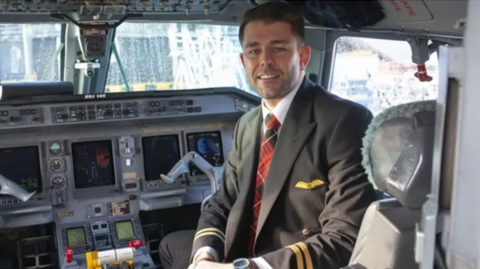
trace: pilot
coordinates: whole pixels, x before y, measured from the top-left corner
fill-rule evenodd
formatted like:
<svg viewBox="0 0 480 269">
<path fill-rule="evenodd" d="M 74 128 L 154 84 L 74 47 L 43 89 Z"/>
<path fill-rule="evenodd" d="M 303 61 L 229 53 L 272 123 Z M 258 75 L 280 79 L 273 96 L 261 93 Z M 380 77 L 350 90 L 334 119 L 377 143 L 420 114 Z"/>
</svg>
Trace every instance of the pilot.
<svg viewBox="0 0 480 269">
<path fill-rule="evenodd" d="M 160 256 L 165 269 L 238 268 L 282 269 L 293 268 L 306 268 L 337 269 L 348 264 L 356 240 L 362 219 L 367 208 L 376 198 L 376 194 L 362 167 L 361 145 L 367 128 L 373 117 L 370 111 L 362 105 L 335 96 L 306 78 L 305 71 L 312 49 L 304 44 L 305 33 L 303 16 L 289 5 L 281 2 L 269 2 L 249 10 L 244 16 L 239 35 L 243 51 L 240 56 L 251 86 L 262 98 L 261 105 L 242 116 L 235 127 L 233 144 L 223 176 L 221 188 L 213 196 L 200 217 L 196 231 L 181 231 L 169 234 L 160 244 Z"/>
</svg>

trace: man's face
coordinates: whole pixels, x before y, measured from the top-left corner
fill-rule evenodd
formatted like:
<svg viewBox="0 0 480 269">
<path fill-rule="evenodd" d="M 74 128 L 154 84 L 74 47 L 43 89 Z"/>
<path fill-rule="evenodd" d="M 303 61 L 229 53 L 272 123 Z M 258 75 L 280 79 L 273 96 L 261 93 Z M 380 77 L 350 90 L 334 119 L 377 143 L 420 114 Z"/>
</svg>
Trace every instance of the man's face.
<svg viewBox="0 0 480 269">
<path fill-rule="evenodd" d="M 252 88 L 264 99 L 273 101 L 280 99 L 291 91 L 305 69 L 310 57 L 310 48 L 305 46 L 300 45 L 298 39 L 294 36 L 288 23 L 282 22 L 267 23 L 262 21 L 255 21 L 247 24 L 244 31 L 244 39 L 242 43 L 243 52 L 240 56 L 247 73 L 248 80 Z"/>
</svg>

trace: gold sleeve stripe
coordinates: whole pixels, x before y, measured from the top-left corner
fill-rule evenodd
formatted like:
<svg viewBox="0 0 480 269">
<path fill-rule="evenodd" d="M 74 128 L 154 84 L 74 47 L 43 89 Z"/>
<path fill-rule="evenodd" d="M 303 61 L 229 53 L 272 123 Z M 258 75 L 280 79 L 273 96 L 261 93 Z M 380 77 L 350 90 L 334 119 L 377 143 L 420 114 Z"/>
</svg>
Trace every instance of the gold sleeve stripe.
<svg viewBox="0 0 480 269">
<path fill-rule="evenodd" d="M 215 232 L 222 236 L 224 238 L 225 238 L 225 234 L 220 230 L 216 228 L 206 228 L 204 229 L 203 229 L 197 232 L 196 235 L 198 235 L 204 232 Z"/>
<path fill-rule="evenodd" d="M 225 239 L 222 237 L 217 234 L 219 233 L 213 232 L 207 232 L 200 234 L 196 236 L 195 235 L 194 242 L 198 239 L 204 236 L 211 235 L 218 237 L 223 243 L 225 243 Z"/>
<path fill-rule="evenodd" d="M 300 247 L 300 248 L 303 252 L 305 258 L 306 266 L 307 269 L 313 269 L 313 266 L 311 256 L 307 246 L 302 242 L 295 244 Z"/>
<path fill-rule="evenodd" d="M 291 245 L 287 247 L 291 249 L 292 249 L 296 256 L 297 264 L 297 269 L 304 269 L 304 264 L 302 255 L 300 250 L 298 246 L 296 245 Z"/>
<path fill-rule="evenodd" d="M 206 228 L 201 230 L 196 233 L 194 238 L 194 242 L 199 238 L 204 236 L 211 235 L 218 237 L 224 244 L 225 242 L 225 234 L 218 229 L 214 228 Z"/>
</svg>

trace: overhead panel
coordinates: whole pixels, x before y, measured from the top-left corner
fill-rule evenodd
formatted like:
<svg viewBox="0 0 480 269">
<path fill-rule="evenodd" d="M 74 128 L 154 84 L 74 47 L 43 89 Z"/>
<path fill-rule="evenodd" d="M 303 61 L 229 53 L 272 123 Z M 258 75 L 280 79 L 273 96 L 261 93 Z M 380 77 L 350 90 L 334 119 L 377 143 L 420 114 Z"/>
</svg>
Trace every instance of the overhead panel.
<svg viewBox="0 0 480 269">
<path fill-rule="evenodd" d="M 107 0 L 109 1 L 99 0 L 85 1 L 69 0 L 0 0 L 0 9 L 5 13 L 19 13 L 23 14 L 28 13 L 34 14 L 67 13 L 76 13 L 79 15 L 113 15 L 136 14 L 155 14 L 168 12 L 169 13 L 203 13 L 217 12 L 221 11 L 230 0 L 177 0 L 173 1 L 169 0 Z"/>
</svg>

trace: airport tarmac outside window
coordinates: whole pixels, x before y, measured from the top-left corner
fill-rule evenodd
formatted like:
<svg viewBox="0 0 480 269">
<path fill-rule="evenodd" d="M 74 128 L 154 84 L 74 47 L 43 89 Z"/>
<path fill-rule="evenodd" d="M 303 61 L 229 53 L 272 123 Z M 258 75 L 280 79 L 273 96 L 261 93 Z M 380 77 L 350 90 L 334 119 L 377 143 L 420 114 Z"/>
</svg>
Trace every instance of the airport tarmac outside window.
<svg viewBox="0 0 480 269">
<path fill-rule="evenodd" d="M 332 68 L 332 79 L 330 85 L 331 92 L 342 97 L 359 103 L 367 107 L 375 115 L 392 106 L 415 101 L 436 99 L 438 95 L 438 62 L 437 53 L 432 54 L 426 64 L 427 72 L 433 79 L 429 82 L 420 82 L 414 75 L 418 67 L 413 63 L 410 45 L 405 41 L 388 40 L 356 37 L 341 37 L 336 40 L 334 60 Z"/>
<path fill-rule="evenodd" d="M 116 30 L 114 43 L 119 55 L 120 61 L 112 54 L 105 88 L 105 92 L 173 90 L 196 89 L 218 87 L 234 87 L 256 95 L 249 85 L 239 55 L 241 51 L 241 46 L 238 40 L 238 26 L 233 26 L 193 23 L 164 23 L 155 22 L 141 23 L 131 22 L 120 25 Z M 123 69 L 129 88 L 126 87 L 120 70 Z"/>
<path fill-rule="evenodd" d="M 23 81 L 57 81 L 61 80 L 61 68 L 60 57 L 58 57 L 57 51 L 61 51 L 62 46 L 61 41 L 61 35 L 62 27 L 60 23 L 50 24 L 35 24 L 0 24 L 0 82 Z"/>
</svg>

